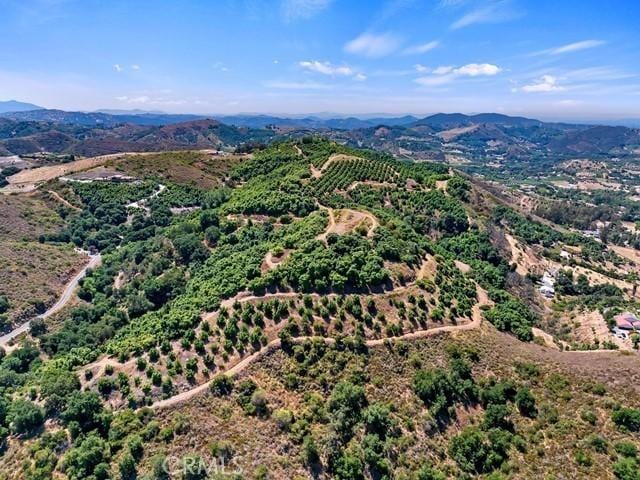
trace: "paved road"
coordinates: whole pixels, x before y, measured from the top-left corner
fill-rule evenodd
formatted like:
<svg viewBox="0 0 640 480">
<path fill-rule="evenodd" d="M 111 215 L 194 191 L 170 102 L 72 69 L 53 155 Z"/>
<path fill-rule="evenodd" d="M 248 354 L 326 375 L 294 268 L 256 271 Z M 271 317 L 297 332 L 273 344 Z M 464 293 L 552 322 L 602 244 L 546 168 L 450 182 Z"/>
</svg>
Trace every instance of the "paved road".
<svg viewBox="0 0 640 480">
<path fill-rule="evenodd" d="M 61 310 L 69 301 L 78 285 L 80 280 L 84 277 L 88 269 L 97 267 L 101 262 L 101 257 L 99 253 L 94 255 L 89 255 L 89 261 L 75 277 L 69 281 L 61 295 L 54 305 L 42 314 L 36 317 L 45 319 Z M 29 320 L 24 323 L 10 332 L 0 337 L 0 346 L 4 346 L 18 336 L 28 331 L 32 320 Z"/>
</svg>

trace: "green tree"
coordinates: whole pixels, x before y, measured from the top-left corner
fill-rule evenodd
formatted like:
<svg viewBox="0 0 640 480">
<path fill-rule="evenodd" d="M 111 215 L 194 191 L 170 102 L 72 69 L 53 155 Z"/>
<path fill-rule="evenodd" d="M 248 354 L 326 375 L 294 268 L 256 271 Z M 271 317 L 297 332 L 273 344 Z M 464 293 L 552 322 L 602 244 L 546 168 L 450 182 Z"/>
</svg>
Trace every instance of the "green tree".
<svg viewBox="0 0 640 480">
<path fill-rule="evenodd" d="M 97 480 L 103 480 L 109 478 L 109 468 L 108 464 L 111 457 L 111 453 L 108 443 L 92 432 L 82 440 L 80 444 L 69 450 L 63 461 L 63 470 L 71 480 L 85 480 L 89 478 L 94 478 Z"/>
<path fill-rule="evenodd" d="M 214 377 L 211 381 L 209 387 L 212 394 L 219 397 L 229 395 L 233 389 L 233 379 L 226 375 L 221 374 Z"/>
<path fill-rule="evenodd" d="M 332 423 L 336 431 L 344 436 L 349 436 L 354 426 L 359 422 L 362 409 L 367 405 L 367 401 L 364 388 L 346 381 L 339 383 L 335 386 L 329 399 L 327 409 L 331 414 Z"/>
<path fill-rule="evenodd" d="M 32 433 L 43 425 L 44 421 L 44 412 L 42 408 L 30 401 L 21 399 L 18 399 L 13 401 L 9 408 L 8 417 L 12 432 L 19 434 L 28 434 Z"/>
<path fill-rule="evenodd" d="M 528 388 L 522 386 L 518 391 L 515 397 L 515 403 L 520 413 L 524 416 L 532 418 L 536 416 L 537 410 L 534 396 L 532 394 Z"/>
<path fill-rule="evenodd" d="M 475 427 L 467 427 L 459 434 L 453 437 L 449 443 L 449 454 L 463 471 L 470 473 L 487 473 L 496 469 L 506 460 L 508 444 L 504 435 L 500 430 L 493 430 L 486 433 Z"/>
<path fill-rule="evenodd" d="M 94 392 L 77 392 L 70 396 L 65 409 L 61 415 L 62 420 L 66 423 L 76 422 L 80 429 L 86 432 L 94 429 L 98 429 L 104 432 L 108 427 L 109 418 L 104 409 L 103 404 L 98 394 Z"/>
<path fill-rule="evenodd" d="M 136 478 L 136 463 L 134 458 L 130 451 L 126 450 L 118 463 L 119 470 L 122 480 L 128 480 Z"/>
</svg>

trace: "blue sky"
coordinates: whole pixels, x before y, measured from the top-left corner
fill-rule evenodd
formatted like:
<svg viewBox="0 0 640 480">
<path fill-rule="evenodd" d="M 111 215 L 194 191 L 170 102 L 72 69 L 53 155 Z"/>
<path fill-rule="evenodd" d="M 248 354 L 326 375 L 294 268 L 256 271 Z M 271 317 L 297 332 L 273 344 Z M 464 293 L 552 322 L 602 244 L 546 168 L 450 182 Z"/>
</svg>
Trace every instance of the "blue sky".
<svg viewBox="0 0 640 480">
<path fill-rule="evenodd" d="M 283 114 L 326 112 L 361 114 L 388 113 L 478 112 L 493 111 L 552 119 L 615 119 L 640 116 L 640 2 L 636 0 L 597 1 L 583 0 L 187 0 L 0 0 L 0 98 L 29 101 L 51 108 L 90 110 L 101 108 L 159 110 L 170 112 L 215 113 L 257 112 Z"/>
</svg>

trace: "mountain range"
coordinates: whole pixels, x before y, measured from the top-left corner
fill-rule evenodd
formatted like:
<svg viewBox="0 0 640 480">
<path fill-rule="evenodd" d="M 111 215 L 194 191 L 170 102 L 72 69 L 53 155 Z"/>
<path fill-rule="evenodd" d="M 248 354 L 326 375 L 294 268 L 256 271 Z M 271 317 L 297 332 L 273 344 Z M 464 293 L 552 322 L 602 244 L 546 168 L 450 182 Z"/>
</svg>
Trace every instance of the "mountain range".
<svg viewBox="0 0 640 480">
<path fill-rule="evenodd" d="M 241 144 L 270 141 L 276 138 L 293 138 L 311 134 L 320 134 L 349 145 L 382 149 L 398 155 L 408 155 L 425 159 L 443 159 L 449 150 L 474 158 L 488 158 L 565 157 L 575 155 L 629 155 L 640 146 L 640 130 L 635 128 L 544 122 L 536 119 L 493 113 L 467 115 L 460 113 L 440 113 L 421 118 L 411 116 L 366 118 L 323 118 L 316 116 L 293 118 L 251 114 L 226 116 L 215 118 L 183 114 L 168 114 L 160 112 L 72 112 L 48 109 L 29 110 L 29 104 L 2 102 L 2 108 L 23 108 L 19 111 L 0 112 L 0 154 L 25 154 L 44 151 L 85 155 L 95 155 L 128 151 L 148 151 L 174 149 L 236 147 Z"/>
</svg>

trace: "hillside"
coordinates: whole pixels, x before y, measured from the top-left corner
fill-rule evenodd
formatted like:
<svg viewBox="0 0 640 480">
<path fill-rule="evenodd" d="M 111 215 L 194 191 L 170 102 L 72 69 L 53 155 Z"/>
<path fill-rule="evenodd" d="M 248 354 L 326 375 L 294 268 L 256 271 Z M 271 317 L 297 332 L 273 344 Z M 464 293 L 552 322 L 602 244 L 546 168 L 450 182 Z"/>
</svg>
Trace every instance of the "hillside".
<svg viewBox="0 0 640 480">
<path fill-rule="evenodd" d="M 220 459 L 243 471 L 243 478 L 439 478 L 563 476 L 606 479 L 636 470 L 640 411 L 636 397 L 637 357 L 630 342 L 618 345 L 606 333 L 594 343 L 546 333 L 564 326 L 555 315 L 581 305 L 602 313 L 604 322 L 623 310 L 637 308 L 637 289 L 619 272 L 632 266 L 615 258 L 609 247 L 522 212 L 506 191 L 466 177 L 443 164 L 401 161 L 378 151 L 355 149 L 309 136 L 260 148 L 250 156 L 234 158 L 191 152 L 109 157 L 107 164 L 39 186 L 63 206 L 61 220 L 39 236 L 44 247 L 73 246 L 101 253 L 102 263 L 81 279 L 76 302 L 66 306 L 56 318 L 41 320 L 16 342 L 8 342 L 0 366 L 3 389 L 0 425 L 5 446 L 0 471 L 5 478 L 165 478 L 161 466 L 165 457 L 176 470 L 197 458 Z M 147 142 L 211 142 L 243 131 L 210 120 L 147 130 Z M 537 286 L 537 269 L 558 264 L 558 303 L 543 298 Z M 570 247 L 574 254 L 570 262 L 557 253 Z"/>
<path fill-rule="evenodd" d="M 123 123 L 112 126 L 90 127 L 73 123 L 47 123 L 28 121 L 14 121 L 0 118 L 0 147 L 12 154 L 23 155 L 40 152 L 65 153 L 92 156 L 132 151 L 157 151 L 183 149 L 206 148 L 216 149 L 225 146 L 269 140 L 273 135 L 270 131 L 228 126 L 214 120 L 203 119 L 161 126 L 146 126 Z"/>
<path fill-rule="evenodd" d="M 313 117 L 289 118 L 255 115 L 221 117 L 221 121 L 194 116 L 155 113 L 123 114 L 68 112 L 53 110 L 36 110 L 6 114 L 0 120 L 0 149 L 4 155 L 13 154 L 23 155 L 39 152 L 63 153 L 90 156 L 131 151 L 159 151 L 163 150 L 234 147 L 268 142 L 275 139 L 299 138 L 305 135 L 318 133 L 354 147 L 368 147 L 386 151 L 398 156 L 410 156 L 418 159 L 472 162 L 483 165 L 507 160 L 520 162 L 532 159 L 559 162 L 577 155 L 593 155 L 603 158 L 617 156 L 632 157 L 640 144 L 640 130 L 631 128 L 547 123 L 538 120 L 491 113 L 473 115 L 455 114 L 437 114 L 418 120 L 412 117 L 358 119 L 354 117 L 327 119 Z"/>
</svg>

